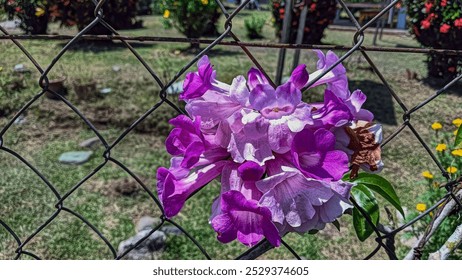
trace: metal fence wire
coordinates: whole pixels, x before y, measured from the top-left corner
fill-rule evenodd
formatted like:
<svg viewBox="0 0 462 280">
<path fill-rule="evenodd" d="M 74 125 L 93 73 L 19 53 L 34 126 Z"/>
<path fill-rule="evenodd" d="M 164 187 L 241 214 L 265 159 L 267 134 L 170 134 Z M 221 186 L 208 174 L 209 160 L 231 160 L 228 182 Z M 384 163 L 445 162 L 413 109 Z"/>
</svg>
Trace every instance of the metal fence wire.
<svg viewBox="0 0 462 280">
<path fill-rule="evenodd" d="M 460 185 L 462 178 L 452 179 L 427 144 L 412 125 L 411 118 L 414 113 L 445 92 L 458 81 L 462 79 L 462 75 L 458 76 L 417 106 L 409 108 L 405 105 L 370 58 L 368 52 L 375 51 L 389 52 L 442 53 L 449 55 L 461 55 L 461 51 L 421 49 L 363 47 L 365 30 L 373 25 L 400 1 L 396 0 L 392 1 L 378 14 L 367 23 L 361 26 L 343 0 L 338 0 L 338 4 L 345 10 L 356 29 L 353 47 L 324 45 L 320 46 L 291 44 L 248 43 L 240 41 L 233 31 L 233 20 L 251 0 L 245 0 L 230 13 L 220 0 L 215 1 L 226 18 L 225 31 L 214 40 L 185 39 L 181 38 L 137 37 L 122 36 L 104 20 L 104 12 L 102 8 L 105 2 L 110 0 L 93 0 L 95 5 L 94 20 L 84 29 L 75 36 L 39 36 L 11 35 L 2 26 L 0 40 L 11 40 L 27 57 L 41 74 L 39 81 L 41 91 L 28 101 L 0 131 L 0 151 L 11 155 L 19 160 L 38 176 L 54 195 L 56 200 L 54 213 L 28 237 L 22 241 L 13 229 L 0 217 L 0 224 L 16 241 L 15 259 L 20 259 L 23 254 L 39 260 L 37 255 L 24 248 L 42 231 L 64 211 L 76 217 L 89 227 L 105 243 L 112 253 L 114 259 L 121 259 L 165 224 L 171 224 L 184 233 L 197 247 L 207 259 L 211 259 L 205 248 L 192 236 L 173 220 L 161 215 L 161 223 L 125 252 L 118 254 L 115 248 L 102 233 L 84 217 L 65 206 L 65 202 L 87 181 L 100 171 L 109 162 L 116 164 L 135 180 L 150 197 L 157 207 L 164 213 L 161 203 L 148 186 L 126 166 L 110 155 L 112 150 L 144 120 L 162 106 L 170 106 L 179 112 L 184 113 L 167 96 L 167 89 L 204 55 L 217 45 L 230 45 L 239 46 L 258 69 L 262 71 L 269 81 L 276 85 L 247 47 L 256 47 L 286 49 L 330 49 L 347 51 L 339 60 L 316 79 L 312 80 L 305 90 L 340 63 L 356 52 L 360 52 L 391 95 L 403 111 L 403 121 L 396 131 L 383 141 L 382 147 L 397 137 L 407 126 L 448 181 L 443 186 L 447 192 L 439 201 L 414 219 L 394 230 L 374 225 L 363 209 L 358 208 L 375 232 L 377 247 L 364 258 L 369 260 L 382 248 L 391 259 L 397 259 L 394 246 L 394 236 L 432 212 L 436 212 L 422 239 L 409 258 L 420 259 L 422 255 L 422 249 L 427 241 L 427 237 L 441 221 L 437 220 L 444 207 L 437 206 L 452 204 L 462 209 Z M 78 41 L 83 39 L 102 40 L 119 40 L 130 51 L 147 70 L 161 89 L 159 93 L 161 100 L 141 116 L 122 133 L 113 143 L 109 143 L 82 112 L 62 95 L 50 89 L 48 75 L 65 53 Z M 91 172 L 65 193 L 59 193 L 56 187 L 35 167 L 18 153 L 4 145 L 3 137 L 13 124 L 31 105 L 44 96 L 47 92 L 54 95 L 76 113 L 96 135 L 106 148 L 103 154 L 104 161 Z M 148 41 L 197 42 L 209 44 L 188 63 L 165 85 L 155 70 L 151 68 L 130 43 L 134 41 Z M 57 40 L 70 39 L 47 67 L 42 67 L 19 41 L 25 39 L 48 39 Z M 255 259 L 271 249 L 270 243 L 264 240 L 239 255 L 236 259 Z M 113 33 L 109 36 L 85 35 L 96 24 L 101 24 Z M 281 242 L 296 258 L 301 258 L 285 241 Z M 225 37 L 233 40 L 224 41 Z"/>
</svg>

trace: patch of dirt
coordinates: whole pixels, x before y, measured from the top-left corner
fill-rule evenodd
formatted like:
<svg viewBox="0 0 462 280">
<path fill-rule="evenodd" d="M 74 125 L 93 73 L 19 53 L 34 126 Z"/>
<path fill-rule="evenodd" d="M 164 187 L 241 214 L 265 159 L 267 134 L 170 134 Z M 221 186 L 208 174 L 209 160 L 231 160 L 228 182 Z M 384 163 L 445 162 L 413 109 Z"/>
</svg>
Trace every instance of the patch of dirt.
<svg viewBox="0 0 462 280">
<path fill-rule="evenodd" d="M 94 105 L 86 103 L 77 104 L 77 107 L 86 118 L 98 129 L 107 129 L 111 127 L 125 129 L 131 125 L 141 116 L 146 112 L 141 110 L 137 105 L 129 104 L 119 107 L 115 107 L 100 105 Z M 32 115 L 40 122 L 46 125 L 48 131 L 52 131 L 56 129 L 63 129 L 80 127 L 85 125 L 83 120 L 63 102 L 43 99 L 40 103 L 29 109 L 27 113 Z M 179 114 L 167 104 L 163 104 L 155 111 L 135 127 L 135 131 L 141 133 L 155 133 L 158 135 L 167 135 L 171 128 L 167 121 Z"/>
<path fill-rule="evenodd" d="M 109 197 L 122 196 L 136 196 L 140 192 L 144 192 L 143 188 L 140 186 L 136 180 L 127 177 L 120 179 L 108 181 L 92 181 L 88 183 L 90 191 L 98 192 Z M 150 181 L 146 178 L 140 177 L 139 178 L 145 185 L 149 186 Z"/>
<path fill-rule="evenodd" d="M 110 184 L 110 188 L 114 190 L 118 194 L 126 196 L 130 196 L 134 195 L 138 193 L 140 189 L 138 182 L 130 180 L 126 177 L 125 179 L 114 181 Z"/>
</svg>

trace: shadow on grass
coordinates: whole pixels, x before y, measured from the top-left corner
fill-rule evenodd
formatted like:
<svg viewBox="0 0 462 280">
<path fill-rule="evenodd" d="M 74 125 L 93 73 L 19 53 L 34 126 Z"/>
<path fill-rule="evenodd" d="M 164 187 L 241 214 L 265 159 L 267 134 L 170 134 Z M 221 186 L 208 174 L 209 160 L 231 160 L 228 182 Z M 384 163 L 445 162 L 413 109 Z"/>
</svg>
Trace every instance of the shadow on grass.
<svg viewBox="0 0 462 280">
<path fill-rule="evenodd" d="M 429 86 L 430 87 L 435 90 L 435 92 L 441 89 L 453 80 L 455 78 L 442 78 L 426 77 L 421 80 L 424 84 Z M 462 77 L 461 79 L 449 88 L 445 93 L 447 94 L 451 94 L 459 96 L 462 96 Z"/>
<path fill-rule="evenodd" d="M 385 86 L 383 84 L 375 82 L 368 80 L 353 80 L 349 81 L 351 89 L 360 89 L 367 95 L 367 100 L 363 107 L 364 108 L 371 111 L 375 115 L 375 120 L 383 124 L 392 125 L 397 125 L 394 106 L 392 97 Z"/>
<path fill-rule="evenodd" d="M 400 48 L 418 48 L 418 46 L 407 44 L 406 44 L 399 43 L 395 45 L 395 47 Z M 394 43 L 393 41 L 389 41 L 389 43 Z"/>
<path fill-rule="evenodd" d="M 195 56 L 201 52 L 204 48 L 205 44 L 201 44 L 199 47 L 187 45 L 177 49 L 172 52 L 177 52 L 178 50 L 180 54 L 186 56 L 191 56 L 189 55 Z M 235 51 L 219 47 L 217 48 L 212 48 L 212 49 L 208 51 L 207 55 L 210 56 L 232 56 L 241 55 L 243 51 Z"/>
<path fill-rule="evenodd" d="M 244 52 L 240 49 L 236 50 L 238 51 L 233 51 L 228 49 L 218 48 L 213 48 L 215 49 L 211 49 L 208 54 L 210 55 L 219 56 L 229 56 L 242 55 L 243 53 Z"/>
<path fill-rule="evenodd" d="M 121 49 L 127 49 L 125 44 L 119 41 L 100 41 L 96 40 L 94 41 L 86 40 L 82 40 L 77 42 L 68 49 L 71 51 L 82 51 L 98 53 L 103 52 L 123 50 Z M 131 46 L 136 49 L 145 48 L 151 48 L 156 44 L 146 42 L 138 43 L 130 42 Z M 63 47 L 67 44 L 63 43 L 60 47 Z"/>
</svg>

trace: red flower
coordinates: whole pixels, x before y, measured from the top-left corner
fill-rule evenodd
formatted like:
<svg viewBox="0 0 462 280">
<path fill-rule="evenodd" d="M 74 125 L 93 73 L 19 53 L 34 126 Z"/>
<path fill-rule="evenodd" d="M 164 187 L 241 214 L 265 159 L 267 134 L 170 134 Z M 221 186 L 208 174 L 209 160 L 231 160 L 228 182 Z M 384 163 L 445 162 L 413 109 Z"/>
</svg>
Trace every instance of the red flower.
<svg viewBox="0 0 462 280">
<path fill-rule="evenodd" d="M 452 66 L 448 68 L 448 71 L 452 73 L 456 71 L 456 68 L 453 66 Z"/>
<path fill-rule="evenodd" d="M 443 7 L 447 6 L 447 0 L 442 0 L 440 5 Z"/>
<path fill-rule="evenodd" d="M 421 22 L 421 28 L 424 29 L 429 29 L 431 25 L 431 22 L 427 19 L 423 20 Z"/>
<path fill-rule="evenodd" d="M 447 24 L 443 24 L 440 28 L 440 33 L 448 33 L 451 27 L 451 26 Z"/>
<path fill-rule="evenodd" d="M 316 3 L 312 3 L 310 7 L 310 9 L 311 11 L 315 11 L 316 7 Z"/>
<path fill-rule="evenodd" d="M 19 13 L 19 11 L 20 13 L 22 9 L 20 7 L 16 7 L 15 10 L 15 11 Z"/>
<path fill-rule="evenodd" d="M 454 26 L 459 28 L 460 30 L 462 27 L 462 18 L 458 18 L 460 19 L 456 19 L 454 23 Z"/>
<path fill-rule="evenodd" d="M 432 6 L 433 8 L 433 3 L 429 2 L 426 2 L 425 5 L 426 13 L 430 13 Z"/>
</svg>

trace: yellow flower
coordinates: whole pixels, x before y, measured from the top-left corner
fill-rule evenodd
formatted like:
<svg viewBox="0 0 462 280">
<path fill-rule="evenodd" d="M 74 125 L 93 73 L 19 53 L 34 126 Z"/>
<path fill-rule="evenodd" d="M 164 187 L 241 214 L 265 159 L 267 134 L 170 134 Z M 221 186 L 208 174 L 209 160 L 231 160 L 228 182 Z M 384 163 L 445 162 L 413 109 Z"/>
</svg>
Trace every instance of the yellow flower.
<svg viewBox="0 0 462 280">
<path fill-rule="evenodd" d="M 458 167 L 450 166 L 445 170 L 447 171 L 451 174 L 453 174 L 457 172 L 457 168 Z"/>
<path fill-rule="evenodd" d="M 443 143 L 439 144 L 436 146 L 436 151 L 441 152 L 445 151 L 447 148 L 446 144 L 441 144 Z"/>
<path fill-rule="evenodd" d="M 442 124 L 438 122 L 434 122 L 431 126 L 432 129 L 434 130 L 438 130 L 442 129 Z"/>
<path fill-rule="evenodd" d="M 422 171 L 422 176 L 427 179 L 432 179 L 435 177 L 428 171 L 424 171 L 423 173 Z"/>
<path fill-rule="evenodd" d="M 202 4 L 203 5 L 207 5 L 209 3 L 208 0 L 201 0 Z"/>
<path fill-rule="evenodd" d="M 457 172 L 459 170 L 456 168 L 457 167 L 451 166 L 447 168 L 447 172 L 451 174 L 453 174 Z"/>
<path fill-rule="evenodd" d="M 422 212 L 426 211 L 427 207 L 426 204 L 422 203 L 420 203 L 416 205 L 416 210 L 420 212 Z"/>
<path fill-rule="evenodd" d="M 165 10 L 163 15 L 164 19 L 165 17 L 166 19 L 170 17 L 170 11 L 169 10 Z"/>
<path fill-rule="evenodd" d="M 454 150 L 450 153 L 454 156 L 457 156 L 462 157 L 462 149 L 455 149 L 457 150 Z"/>
<path fill-rule="evenodd" d="M 37 7 L 35 12 L 35 16 L 39 17 L 44 15 L 45 14 L 45 10 L 43 8 Z"/>
<path fill-rule="evenodd" d="M 456 130 L 453 132 L 454 136 L 457 136 L 458 130 Z"/>
<path fill-rule="evenodd" d="M 462 120 L 461 118 L 457 118 L 452 121 L 452 122 L 456 127 L 460 127 L 462 124 Z"/>
</svg>

